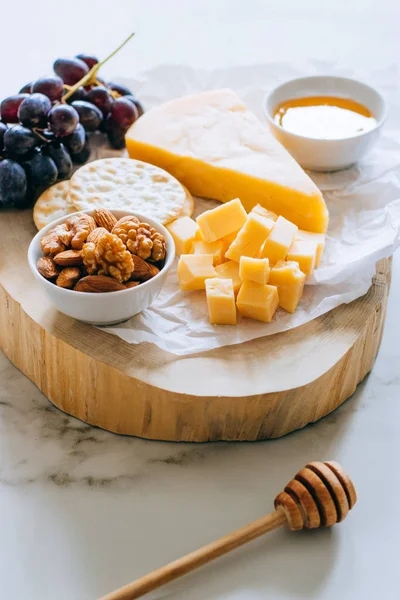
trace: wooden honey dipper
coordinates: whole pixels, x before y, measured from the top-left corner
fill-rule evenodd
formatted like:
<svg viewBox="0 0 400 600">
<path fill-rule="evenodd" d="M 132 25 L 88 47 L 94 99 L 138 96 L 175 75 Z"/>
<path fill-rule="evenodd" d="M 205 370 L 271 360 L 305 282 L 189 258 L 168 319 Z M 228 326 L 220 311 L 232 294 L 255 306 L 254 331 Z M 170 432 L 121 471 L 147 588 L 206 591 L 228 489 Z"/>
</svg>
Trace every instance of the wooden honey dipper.
<svg viewBox="0 0 400 600">
<path fill-rule="evenodd" d="M 134 600 L 164 585 L 258 537 L 283 525 L 292 530 L 309 529 L 331 526 L 342 521 L 353 507 L 357 499 L 355 488 L 351 480 L 339 463 L 332 461 L 325 462 L 311 462 L 301 469 L 276 498 L 274 503 L 275 511 L 169 564 L 164 566 L 105 596 L 99 600 Z"/>
</svg>

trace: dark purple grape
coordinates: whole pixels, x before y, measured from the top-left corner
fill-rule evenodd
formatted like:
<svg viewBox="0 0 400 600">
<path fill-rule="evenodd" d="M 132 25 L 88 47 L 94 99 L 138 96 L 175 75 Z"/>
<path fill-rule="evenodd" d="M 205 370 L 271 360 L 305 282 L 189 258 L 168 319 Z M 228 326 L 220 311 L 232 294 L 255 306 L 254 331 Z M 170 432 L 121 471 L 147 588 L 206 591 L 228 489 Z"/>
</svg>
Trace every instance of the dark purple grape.
<svg viewBox="0 0 400 600">
<path fill-rule="evenodd" d="M 78 100 L 84 100 L 86 97 L 86 91 L 84 87 L 80 86 L 76 91 L 75 93 L 70 96 L 67 100 L 67 103 L 70 104 L 75 101 Z"/>
<path fill-rule="evenodd" d="M 32 92 L 32 88 L 33 82 L 29 82 L 22 87 L 19 92 L 20 94 L 25 93 L 29 94 Z"/>
<path fill-rule="evenodd" d="M 126 130 L 122 129 L 115 123 L 110 114 L 110 116 L 106 118 L 105 124 L 105 128 L 110 143 L 113 148 L 117 149 L 121 149 L 125 148 L 125 136 Z"/>
<path fill-rule="evenodd" d="M 110 114 L 113 120 L 117 126 L 121 129 L 127 130 L 133 123 L 138 117 L 138 111 L 135 105 L 131 101 L 127 100 L 123 97 L 120 97 L 112 104 Z"/>
<path fill-rule="evenodd" d="M 6 124 L 2 122 L 0 122 L 0 155 L 2 151 L 4 146 L 3 147 L 3 143 L 4 135 L 8 128 Z"/>
<path fill-rule="evenodd" d="M 138 117 L 139 117 L 143 115 L 145 111 L 142 104 L 132 95 L 127 95 L 123 97 L 127 100 L 128 100 L 134 104 L 138 112 Z"/>
<path fill-rule="evenodd" d="M 36 147 L 40 141 L 33 131 L 20 125 L 15 125 L 7 130 L 4 135 L 4 144 L 5 150 L 10 153 L 11 156 L 22 157 Z"/>
<path fill-rule="evenodd" d="M 83 148 L 81 152 L 77 153 L 72 156 L 73 162 L 77 164 L 82 164 L 86 163 L 89 159 L 91 152 L 89 142 L 89 140 L 87 139 Z"/>
<path fill-rule="evenodd" d="M 43 153 L 50 157 L 56 165 L 58 172 L 58 180 L 67 179 L 71 176 L 72 170 L 72 162 L 71 157 L 64 144 L 56 142 L 57 143 L 50 143 L 43 149 Z"/>
<path fill-rule="evenodd" d="M 108 82 L 108 87 L 111 89 L 115 91 L 122 96 L 128 95 L 132 95 L 132 91 L 124 85 L 111 82 Z"/>
<path fill-rule="evenodd" d="M 105 87 L 98 86 L 93 88 L 87 93 L 86 97 L 86 101 L 91 103 L 98 107 L 101 111 L 104 116 L 105 116 L 110 112 L 111 106 L 114 101 L 113 97 L 109 93 Z"/>
<path fill-rule="evenodd" d="M 95 105 L 90 103 L 86 101 L 76 101 L 72 103 L 73 108 L 78 112 L 79 118 L 80 123 L 82 124 L 86 131 L 93 131 L 97 130 L 103 118 L 103 114 Z"/>
<path fill-rule="evenodd" d="M 86 138 L 86 133 L 84 127 L 79 123 L 77 127 L 74 132 L 70 135 L 63 138 L 63 143 L 71 155 L 74 155 L 81 152 L 85 146 Z"/>
<path fill-rule="evenodd" d="M 62 79 L 65 84 L 70 85 L 74 85 L 88 73 L 89 69 L 86 63 L 79 59 L 75 58 L 70 59 L 66 58 L 59 58 L 54 62 L 53 67 L 56 74 Z"/>
<path fill-rule="evenodd" d="M 96 56 L 86 54 L 82 53 L 84 54 L 77 54 L 75 58 L 79 59 L 85 63 L 89 68 L 90 69 L 94 67 L 99 61 Z"/>
<path fill-rule="evenodd" d="M 46 127 L 47 123 L 47 116 L 51 108 L 51 101 L 47 96 L 41 93 L 33 93 L 24 99 L 19 108 L 18 117 L 21 124 L 26 127 L 33 128 L 35 127 L 42 128 Z"/>
<path fill-rule="evenodd" d="M 16 161 L 9 159 L 5 159 L 0 162 L 0 206 L 11 207 L 11 206 L 24 207 L 27 201 L 28 191 L 27 178 L 24 170 Z"/>
<path fill-rule="evenodd" d="M 52 101 L 56 101 L 60 100 L 63 94 L 64 90 L 64 85 L 63 81 L 60 77 L 56 76 L 50 76 L 48 77 L 43 77 L 34 82 L 32 86 L 32 93 L 39 93 L 43 94 L 48 97 Z"/>
<path fill-rule="evenodd" d="M 79 116 L 76 110 L 71 106 L 62 104 L 53 107 L 48 115 L 48 119 L 49 127 L 56 137 L 63 137 L 72 134 L 79 122 Z"/>
<path fill-rule="evenodd" d="M 0 105 L 0 113 L 2 121 L 6 123 L 18 123 L 18 111 L 19 107 L 23 100 L 30 95 L 25 93 L 21 93 L 16 95 L 11 96 L 3 100 Z"/>
<path fill-rule="evenodd" d="M 36 188 L 40 186 L 46 187 L 46 188 L 56 182 L 58 174 L 56 165 L 52 159 L 39 151 L 34 153 L 33 157 L 28 160 L 23 162 L 22 165 L 27 175 L 30 184 L 32 188 Z"/>
</svg>

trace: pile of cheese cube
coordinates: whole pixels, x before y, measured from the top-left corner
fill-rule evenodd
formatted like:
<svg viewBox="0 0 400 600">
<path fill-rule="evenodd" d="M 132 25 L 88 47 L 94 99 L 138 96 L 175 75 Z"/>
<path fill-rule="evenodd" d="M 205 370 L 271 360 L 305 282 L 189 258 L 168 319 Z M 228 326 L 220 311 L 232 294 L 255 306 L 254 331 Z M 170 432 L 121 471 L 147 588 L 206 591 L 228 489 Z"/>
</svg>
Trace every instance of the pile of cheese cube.
<svg viewBox="0 0 400 600">
<path fill-rule="evenodd" d="M 188 217 L 179 218 L 166 226 L 175 241 L 176 251 L 180 258 L 178 266 L 179 285 L 182 290 L 206 290 L 210 323 L 232 325 L 237 324 L 237 309 L 242 316 L 265 322 L 271 321 L 278 306 L 291 313 L 295 311 L 302 295 L 306 277 L 319 265 L 325 242 L 325 235 L 299 230 L 295 224 L 257 204 L 248 215 L 238 198 L 203 213 L 195 221 Z"/>
</svg>

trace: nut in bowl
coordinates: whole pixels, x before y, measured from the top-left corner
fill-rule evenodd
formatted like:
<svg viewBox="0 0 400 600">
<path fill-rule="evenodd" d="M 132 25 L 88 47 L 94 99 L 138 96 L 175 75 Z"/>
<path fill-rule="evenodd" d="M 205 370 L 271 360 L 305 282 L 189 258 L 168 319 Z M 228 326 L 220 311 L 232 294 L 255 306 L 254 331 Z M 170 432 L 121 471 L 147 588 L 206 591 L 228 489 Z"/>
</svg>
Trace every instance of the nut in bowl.
<svg viewBox="0 0 400 600">
<path fill-rule="evenodd" d="M 82 211 L 60 218 L 42 229 L 33 239 L 28 250 L 28 260 L 31 271 L 58 310 L 66 315 L 84 322 L 96 325 L 110 325 L 125 321 L 144 310 L 156 299 L 162 288 L 175 256 L 175 246 L 171 235 L 163 225 L 152 219 L 139 214 L 121 210 L 107 211 L 102 209 Z"/>
</svg>

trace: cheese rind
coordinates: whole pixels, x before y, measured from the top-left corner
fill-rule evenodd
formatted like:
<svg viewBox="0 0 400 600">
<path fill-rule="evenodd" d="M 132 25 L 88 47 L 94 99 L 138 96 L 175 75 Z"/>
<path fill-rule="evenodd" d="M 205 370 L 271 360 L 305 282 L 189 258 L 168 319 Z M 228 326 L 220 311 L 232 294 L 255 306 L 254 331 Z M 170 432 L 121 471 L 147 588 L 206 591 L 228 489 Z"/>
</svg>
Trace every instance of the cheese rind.
<svg viewBox="0 0 400 600">
<path fill-rule="evenodd" d="M 188 216 L 179 218 L 166 225 L 167 228 L 174 240 L 177 255 L 188 254 L 191 252 L 192 245 L 200 231 L 198 224 Z"/>
<path fill-rule="evenodd" d="M 178 265 L 177 273 L 181 290 L 191 291 L 205 289 L 205 280 L 217 276 L 213 264 L 213 255 L 181 255 Z"/>
<path fill-rule="evenodd" d="M 271 270 L 269 280 L 270 284 L 277 286 L 279 299 L 279 306 L 286 310 L 287 312 L 294 313 L 302 296 L 303 292 L 306 275 L 302 272 L 300 270 L 297 262 L 279 261 Z"/>
<path fill-rule="evenodd" d="M 292 261 L 297 262 L 301 271 L 307 275 L 311 274 L 316 264 L 317 248 L 317 244 L 313 242 L 301 240 L 294 240 L 288 251 L 286 258 L 287 261 Z"/>
<path fill-rule="evenodd" d="M 322 233 L 326 231 L 328 220 L 328 212 L 320 191 L 309 177 L 276 139 L 266 125 L 262 123 L 246 107 L 232 90 L 224 89 L 184 97 L 174 100 L 148 111 L 132 125 L 126 135 L 126 145 L 130 156 L 159 166 L 170 172 L 195 195 L 219 200 L 223 202 L 239 197 L 248 212 L 258 204 L 287 218 L 303 229 Z"/>
<path fill-rule="evenodd" d="M 213 262 L 214 266 L 221 264 L 224 260 L 224 246 L 222 240 L 218 240 L 214 242 L 196 241 L 193 242 L 191 250 L 192 254 L 213 254 Z"/>
<path fill-rule="evenodd" d="M 250 280 L 260 284 L 267 284 L 270 272 L 269 261 L 267 258 L 263 259 L 241 256 L 240 260 L 239 271 L 239 275 L 242 281 Z"/>
<path fill-rule="evenodd" d="M 226 258 L 230 260 L 240 261 L 241 256 L 245 256 L 254 257 L 259 251 L 272 229 L 274 228 L 275 222 L 259 215 L 250 213 L 245 224 L 239 232 L 236 238 L 225 253 Z"/>
<path fill-rule="evenodd" d="M 295 236 L 295 240 L 300 240 L 313 242 L 317 244 L 317 250 L 315 268 L 317 268 L 320 264 L 322 256 L 325 246 L 325 235 L 306 231 L 299 229 Z"/>
<path fill-rule="evenodd" d="M 232 325 L 236 325 L 237 321 L 237 316 L 234 291 L 232 280 L 228 279 L 222 279 L 214 278 L 205 280 L 206 295 L 210 322 L 211 324 Z"/>
<path fill-rule="evenodd" d="M 234 293 L 237 294 L 242 284 L 242 281 L 239 275 L 239 264 L 234 261 L 227 261 L 215 267 L 216 276 L 219 278 L 228 279 L 232 280 L 233 285 Z"/>
<path fill-rule="evenodd" d="M 198 216 L 196 221 L 200 228 L 205 240 L 209 242 L 215 241 L 225 237 L 242 228 L 247 219 L 247 214 L 240 200 L 237 198 L 225 204 L 205 212 Z"/>
<path fill-rule="evenodd" d="M 298 229 L 297 226 L 281 216 L 279 216 L 261 251 L 260 257 L 269 259 L 271 263 L 275 263 L 280 260 L 284 260 L 291 245 Z"/>
<path fill-rule="evenodd" d="M 237 297 L 237 306 L 239 311 L 243 316 L 265 322 L 270 322 L 272 319 L 278 306 L 279 298 L 277 288 L 272 285 L 263 285 L 250 281 L 244 281 Z"/>
</svg>

